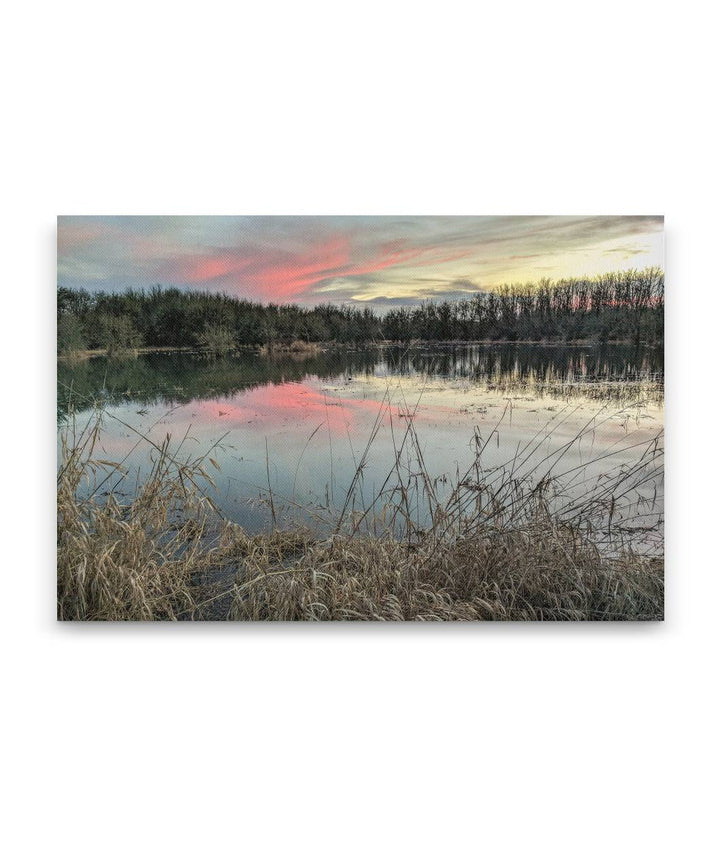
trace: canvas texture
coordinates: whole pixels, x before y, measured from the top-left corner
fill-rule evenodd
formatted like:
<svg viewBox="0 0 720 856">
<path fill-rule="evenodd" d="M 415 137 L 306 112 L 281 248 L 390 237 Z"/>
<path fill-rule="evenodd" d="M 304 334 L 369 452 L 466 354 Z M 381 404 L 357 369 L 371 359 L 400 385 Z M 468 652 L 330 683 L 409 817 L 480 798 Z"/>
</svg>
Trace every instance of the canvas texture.
<svg viewBox="0 0 720 856">
<path fill-rule="evenodd" d="M 135 217 L 58 217 L 57 347 L 58 518 L 57 615 L 63 621 L 599 621 L 662 620 L 664 613 L 663 556 L 664 291 L 663 218 L 659 216 Z"/>
</svg>

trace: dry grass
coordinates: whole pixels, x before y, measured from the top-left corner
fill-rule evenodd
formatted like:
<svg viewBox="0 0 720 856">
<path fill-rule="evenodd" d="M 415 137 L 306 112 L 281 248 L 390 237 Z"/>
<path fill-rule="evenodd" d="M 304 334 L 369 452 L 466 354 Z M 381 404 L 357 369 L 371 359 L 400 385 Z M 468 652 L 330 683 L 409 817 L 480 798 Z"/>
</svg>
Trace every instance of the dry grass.
<svg viewBox="0 0 720 856">
<path fill-rule="evenodd" d="M 611 402 L 618 407 L 631 406 L 662 405 L 664 401 L 664 380 L 660 377 L 653 374 L 641 379 L 610 378 L 604 379 L 591 379 L 581 376 L 566 375 L 548 370 L 542 375 L 532 371 L 523 377 L 516 377 L 498 372 L 490 377 L 477 379 L 474 388 L 505 395 L 521 395 L 537 398 L 549 397 L 554 399 L 565 400 L 580 398 L 603 403 Z"/>
<path fill-rule="evenodd" d="M 152 473 L 136 490 L 120 462 L 107 462 L 96 457 L 103 418 L 77 432 L 71 423 L 64 434 L 58 480 L 58 618 L 64 620 L 658 620 L 663 618 L 663 564 L 657 549 L 642 554 L 634 537 L 629 539 L 615 522 L 623 501 L 650 478 L 661 453 L 657 441 L 638 454 L 638 465 L 618 471 L 612 483 L 590 484 L 584 494 L 563 495 L 563 478 L 534 470 L 521 477 L 518 456 L 506 469 L 484 472 L 480 439 L 473 468 L 459 477 L 447 501 L 435 501 L 433 481 L 414 476 L 414 489 L 398 465 L 372 504 L 360 514 L 352 513 L 354 482 L 329 534 L 297 527 L 254 536 L 221 518 L 205 491 L 211 483 L 205 464 L 213 464 L 212 449 L 200 457 L 182 458 L 183 441 L 172 451 L 169 436 L 161 446 L 138 434 L 138 443 L 150 443 L 154 462 Z M 431 512 L 431 525 L 421 526 L 414 512 L 421 493 Z M 409 418 L 398 452 L 407 444 L 422 456 Z M 657 514 L 649 514 L 643 542 L 659 534 Z M 359 480 L 374 437 L 373 433 L 358 468 Z"/>
<path fill-rule="evenodd" d="M 632 556 L 606 560 L 590 544 L 579 542 L 573 533 L 556 531 L 549 520 L 536 525 L 519 532 L 490 532 L 449 543 L 438 549 L 431 547 L 410 548 L 397 540 L 339 536 L 326 541 L 305 541 L 299 554 L 296 538 L 268 543 L 266 537 L 242 538 L 227 546 L 224 555 L 234 560 L 240 572 L 233 590 L 230 618 L 253 620 L 638 620 L 662 619 L 663 587 L 662 560 Z"/>
<path fill-rule="evenodd" d="M 214 506 L 204 495 L 199 480 L 209 478 L 203 468 L 204 459 L 179 463 L 170 450 L 169 436 L 161 446 L 151 445 L 155 460 L 150 476 L 126 503 L 121 490 L 128 477 L 122 462 L 109 462 L 95 457 L 103 422 L 100 417 L 78 433 L 70 426 L 63 435 L 57 494 L 58 514 L 57 561 L 58 618 L 62 620 L 136 620 L 173 619 L 194 605 L 198 592 L 198 575 L 210 569 L 214 556 L 206 536 Z"/>
<path fill-rule="evenodd" d="M 282 343 L 274 343 L 270 345 L 262 345 L 259 349 L 259 354 L 263 356 L 278 355 L 278 354 L 303 356 L 308 355 L 316 355 L 322 351 L 322 346 L 316 342 L 308 342 L 298 339 L 294 339 L 290 344 Z"/>
</svg>

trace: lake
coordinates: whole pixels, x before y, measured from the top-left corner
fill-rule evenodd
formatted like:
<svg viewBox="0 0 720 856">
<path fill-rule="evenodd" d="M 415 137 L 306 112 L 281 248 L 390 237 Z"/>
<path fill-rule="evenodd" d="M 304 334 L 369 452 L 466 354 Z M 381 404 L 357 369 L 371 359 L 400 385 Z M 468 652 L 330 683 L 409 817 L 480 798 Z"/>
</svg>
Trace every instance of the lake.
<svg viewBox="0 0 720 856">
<path fill-rule="evenodd" d="M 100 406 L 104 411 L 101 458 L 124 462 L 130 474 L 122 488 L 129 491 L 149 471 L 152 449 L 141 436 L 160 444 L 170 434 L 170 447 L 178 459 L 206 455 L 215 486 L 205 487 L 223 515 L 254 532 L 296 519 L 323 528 L 341 513 L 370 521 L 401 483 L 416 490 L 411 513 L 421 526 L 429 513 L 422 496 L 441 501 L 467 476 L 480 449 L 483 474 L 503 468 L 516 480 L 560 476 L 567 487 L 558 501 L 572 506 L 573 497 L 621 473 L 629 473 L 621 509 L 612 523 L 656 520 L 662 515 L 662 462 L 657 453 L 663 424 L 663 349 L 620 346 L 456 345 L 402 348 L 392 347 L 263 356 L 252 352 L 214 360 L 196 353 L 151 353 L 124 360 L 95 357 L 75 363 L 61 361 L 58 368 L 58 431 L 85 424 Z M 650 471 L 641 458 L 655 442 Z"/>
</svg>

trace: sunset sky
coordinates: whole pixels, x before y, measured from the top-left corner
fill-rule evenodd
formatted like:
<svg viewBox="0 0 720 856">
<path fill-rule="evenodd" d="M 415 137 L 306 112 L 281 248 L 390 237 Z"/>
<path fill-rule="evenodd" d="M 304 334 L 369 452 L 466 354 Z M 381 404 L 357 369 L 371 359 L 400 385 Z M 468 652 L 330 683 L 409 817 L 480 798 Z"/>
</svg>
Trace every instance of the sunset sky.
<svg viewBox="0 0 720 856">
<path fill-rule="evenodd" d="M 524 282 L 546 278 L 588 275 L 632 267 L 663 266 L 663 217 L 657 216 L 513 216 L 443 217 L 429 216 L 217 217 L 213 216 L 157 217 L 62 216 L 58 218 L 58 285 L 115 292 L 158 285 L 219 292 L 264 302 L 294 302 L 311 305 L 321 302 L 352 303 L 380 308 L 413 303 L 429 298 L 457 298 L 507 282 Z"/>
</svg>

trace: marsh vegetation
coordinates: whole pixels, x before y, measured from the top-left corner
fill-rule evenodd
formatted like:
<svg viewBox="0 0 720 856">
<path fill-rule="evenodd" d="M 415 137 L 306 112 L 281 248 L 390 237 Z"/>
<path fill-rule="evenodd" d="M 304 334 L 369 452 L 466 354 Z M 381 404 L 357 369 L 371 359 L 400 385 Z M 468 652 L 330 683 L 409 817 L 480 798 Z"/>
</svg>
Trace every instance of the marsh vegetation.
<svg viewBox="0 0 720 856">
<path fill-rule="evenodd" d="M 58 483 L 58 618 L 66 620 L 238 619 L 267 620 L 634 620 L 663 618 L 663 564 L 658 549 L 661 518 L 653 504 L 637 502 L 642 486 L 653 482 L 662 452 L 658 437 L 644 449 L 635 466 L 619 468 L 611 478 L 585 485 L 579 495 L 566 492 L 572 470 L 556 475 L 536 470 L 518 479 L 519 457 L 509 467 L 483 470 L 483 442 L 476 436 L 475 462 L 440 503 L 428 471 L 409 473 L 398 463 L 371 504 L 356 508 L 353 493 L 373 444 L 371 436 L 333 528 L 291 526 L 253 534 L 224 518 L 208 493 L 216 466 L 212 447 L 196 457 L 181 455 L 168 438 L 160 445 L 144 437 L 153 452 L 152 470 L 126 501 L 120 487 L 133 478 L 123 463 L 101 459 L 102 415 L 78 433 L 64 433 Z M 410 446 L 418 468 L 424 464 L 416 433 L 410 420 L 399 443 Z M 415 513 L 421 497 L 431 505 L 430 522 L 419 525 Z M 633 524 L 622 526 L 622 508 L 634 504 L 637 510 Z M 272 490 L 265 499 L 275 515 Z"/>
</svg>

